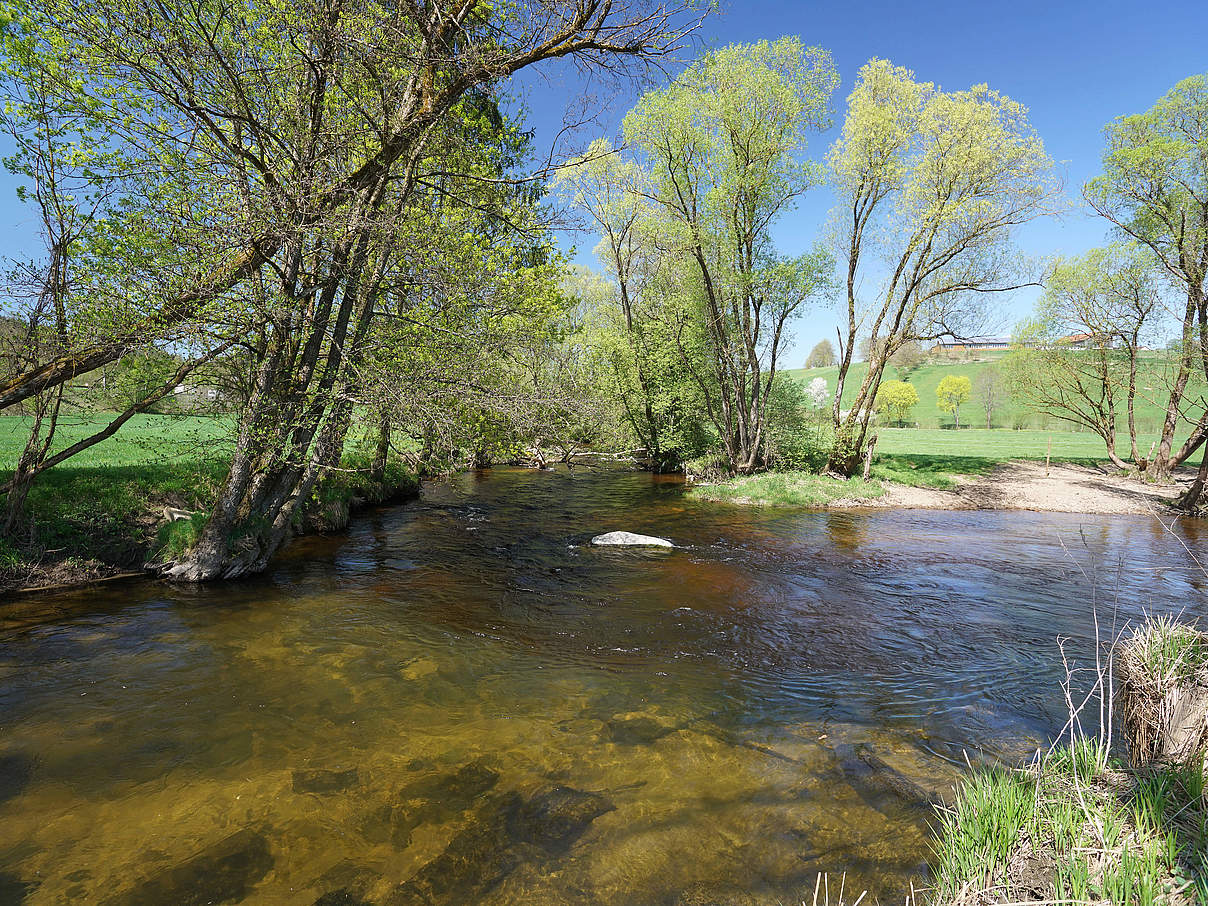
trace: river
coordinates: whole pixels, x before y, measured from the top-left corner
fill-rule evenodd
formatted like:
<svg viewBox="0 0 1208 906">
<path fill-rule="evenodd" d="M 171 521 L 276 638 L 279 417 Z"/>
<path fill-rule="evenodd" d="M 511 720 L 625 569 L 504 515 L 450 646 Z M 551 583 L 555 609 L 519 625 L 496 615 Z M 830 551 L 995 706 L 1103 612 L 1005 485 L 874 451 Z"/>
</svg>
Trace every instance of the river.
<svg viewBox="0 0 1208 906">
<path fill-rule="evenodd" d="M 1058 637 L 1081 665 L 1093 661 L 1095 608 L 1104 631 L 1147 612 L 1208 614 L 1207 582 L 1181 544 L 1201 553 L 1208 531 L 1192 522 L 1168 531 L 1156 519 L 992 511 L 760 510 L 691 501 L 679 480 L 616 469 L 496 470 L 426 485 L 420 502 L 366 513 L 342 536 L 298 539 L 269 574 L 240 583 L 193 588 L 137 581 L 15 601 L 0 607 L 0 903 L 481 904 L 631 906 L 749 906 L 810 900 L 818 873 L 891 903 L 926 875 L 931 811 L 912 791 L 949 794 L 967 759 L 1017 762 L 1059 734 L 1066 718 Z M 590 537 L 617 528 L 666 536 L 674 549 L 593 549 Z"/>
</svg>

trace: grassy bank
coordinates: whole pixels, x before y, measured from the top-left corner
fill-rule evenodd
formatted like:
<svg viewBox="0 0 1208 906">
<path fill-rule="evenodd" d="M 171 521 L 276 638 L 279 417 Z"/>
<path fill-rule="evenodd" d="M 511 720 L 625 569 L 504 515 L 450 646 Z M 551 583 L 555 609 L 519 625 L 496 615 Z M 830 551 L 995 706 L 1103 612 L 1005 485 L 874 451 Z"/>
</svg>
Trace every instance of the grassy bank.
<svg viewBox="0 0 1208 906">
<path fill-rule="evenodd" d="M 1205 800 L 1204 746 L 1208 736 L 1202 720 L 1187 720 L 1188 715 L 1208 713 L 1208 697 L 1200 683 L 1208 668 L 1208 639 L 1188 626 L 1156 619 L 1116 649 L 1115 711 L 1128 743 L 1128 764 L 1114 755 L 1105 730 L 1097 736 L 1080 736 L 1023 770 L 988 768 L 973 772 L 939 822 L 932 906 L 965 906 L 1027 902 L 1135 904 L 1139 905 L 1208 903 L 1208 804 Z M 1099 675 L 1098 690 L 1108 689 L 1106 668 Z"/>
<path fill-rule="evenodd" d="M 202 523 L 202 517 L 169 523 L 164 516 L 164 507 L 203 512 L 211 505 L 230 464 L 234 420 L 220 417 L 146 415 L 133 417 L 118 434 L 44 473 L 35 483 L 25 505 L 33 520 L 30 541 L 19 548 L 0 540 L 0 589 L 84 581 L 123 571 L 138 570 L 161 551 L 176 555 L 189 547 Z M 341 529 L 358 503 L 408 496 L 418 487 L 415 478 L 393 462 L 382 485 L 371 481 L 364 470 L 366 458 L 351 450 L 344 464 L 350 470 L 331 473 L 315 492 L 304 530 L 328 531 Z M 28 424 L 22 417 L 0 416 L 0 482 L 8 479 L 24 445 Z M 57 450 L 104 427 L 107 416 L 103 413 L 67 418 L 57 434 Z"/>
<path fill-rule="evenodd" d="M 787 505 L 804 506 L 823 506 L 839 500 L 857 501 L 874 499 L 884 494 L 884 489 L 878 481 L 844 480 L 808 472 L 779 472 L 736 477 L 722 482 L 699 484 L 688 492 L 694 499 L 745 504 L 779 506 Z"/>
</svg>

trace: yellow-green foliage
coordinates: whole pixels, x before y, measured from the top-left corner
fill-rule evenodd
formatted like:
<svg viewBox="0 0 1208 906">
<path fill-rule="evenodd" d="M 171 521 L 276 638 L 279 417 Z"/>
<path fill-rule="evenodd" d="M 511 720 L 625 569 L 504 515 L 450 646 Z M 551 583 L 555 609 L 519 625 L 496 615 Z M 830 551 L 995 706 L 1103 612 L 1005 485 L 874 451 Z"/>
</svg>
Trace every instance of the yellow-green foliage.
<svg viewBox="0 0 1208 906">
<path fill-rule="evenodd" d="M 959 407 L 970 399 L 972 388 L 970 379 L 966 376 L 949 375 L 943 378 L 936 387 L 936 394 L 937 404 L 940 409 L 953 415 L 955 423 L 959 426 Z"/>
<path fill-rule="evenodd" d="M 877 395 L 877 409 L 888 420 L 896 421 L 900 424 L 905 422 L 914 406 L 919 403 L 919 395 L 915 387 L 909 382 L 898 380 L 890 380 L 882 383 Z"/>
</svg>

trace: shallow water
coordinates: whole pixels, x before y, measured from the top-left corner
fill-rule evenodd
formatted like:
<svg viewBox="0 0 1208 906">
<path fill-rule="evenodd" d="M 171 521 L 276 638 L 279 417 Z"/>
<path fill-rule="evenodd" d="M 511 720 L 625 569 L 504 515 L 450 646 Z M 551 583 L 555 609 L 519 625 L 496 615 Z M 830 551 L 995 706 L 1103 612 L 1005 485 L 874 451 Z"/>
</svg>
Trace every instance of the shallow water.
<svg viewBox="0 0 1208 906">
<path fill-rule="evenodd" d="M 793 903 L 810 897 L 818 871 L 891 902 L 924 874 L 929 845 L 927 793 L 948 793 L 966 758 L 1018 761 L 1059 733 L 1065 719 L 1057 637 L 1082 664 L 1094 659 L 1092 607 L 1105 625 L 1153 612 L 1208 613 L 1207 583 L 1178 540 L 1202 555 L 1208 533 L 1193 523 L 1168 532 L 1155 519 L 1004 512 L 754 510 L 685 500 L 679 481 L 626 471 L 537 472 L 501 469 L 427 486 L 421 503 L 366 514 L 345 536 L 299 540 L 267 577 L 202 589 L 140 582 L 16 602 L 0 609 L 0 903 L 587 904 L 606 906 Z M 667 536 L 676 550 L 595 549 L 589 537 L 616 528 Z"/>
</svg>

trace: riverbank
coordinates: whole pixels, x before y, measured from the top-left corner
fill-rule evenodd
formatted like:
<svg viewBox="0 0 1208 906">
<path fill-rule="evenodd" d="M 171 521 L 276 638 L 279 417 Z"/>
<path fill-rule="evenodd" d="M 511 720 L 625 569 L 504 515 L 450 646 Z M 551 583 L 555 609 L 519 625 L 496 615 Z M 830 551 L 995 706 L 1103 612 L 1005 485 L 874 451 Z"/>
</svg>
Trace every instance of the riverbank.
<svg viewBox="0 0 1208 906">
<path fill-rule="evenodd" d="M 219 490 L 230 461 L 230 422 L 221 418 L 146 415 L 132 421 L 127 431 L 47 472 L 32 487 L 25 509 L 35 515 L 27 540 L 20 546 L 0 541 L 0 596 L 36 592 L 149 574 L 163 552 L 176 553 L 188 547 Z M 330 473 L 315 490 L 299 533 L 337 532 L 346 526 L 352 513 L 365 506 L 408 500 L 418 495 L 418 479 L 399 463 L 391 462 L 381 480 L 371 478 L 367 454 L 351 451 L 346 455 L 341 470 Z M 7 416 L 0 435 L 0 464 L 15 462 L 21 434 L 11 428 L 19 419 Z M 95 429 L 90 416 L 63 425 L 64 443 Z M 12 473 L 0 467 L 0 481 Z"/>
<path fill-rule="evenodd" d="M 1193 475 L 1188 469 L 1171 484 L 1150 484 L 1130 479 L 1102 468 L 1070 463 L 1054 464 L 1024 460 L 999 464 L 987 463 L 983 469 L 945 476 L 931 468 L 921 469 L 912 477 L 910 463 L 874 468 L 871 481 L 845 480 L 809 473 L 777 473 L 740 477 L 724 482 L 695 485 L 689 493 L 697 499 L 752 505 L 779 505 L 836 508 L 869 507 L 958 510 L 993 509 L 1100 514 L 1142 514 L 1167 513 Z"/>
<path fill-rule="evenodd" d="M 1115 711 L 1100 712 L 1098 733 L 1087 732 L 1094 716 L 1071 709 L 1069 741 L 1038 757 L 1027 768 L 980 767 L 963 780 L 953 805 L 940 813 L 934 869 L 933 906 L 990 906 L 1014 903 L 1086 903 L 1191 905 L 1208 901 L 1208 805 L 1205 800 L 1204 719 L 1208 706 L 1202 682 L 1208 667 L 1208 639 L 1191 624 L 1150 617 L 1127 639 L 1116 643 L 1085 703 L 1089 713 L 1110 699 Z M 1121 760 L 1109 726 L 1114 718 L 1126 743 L 1128 762 Z"/>
</svg>

